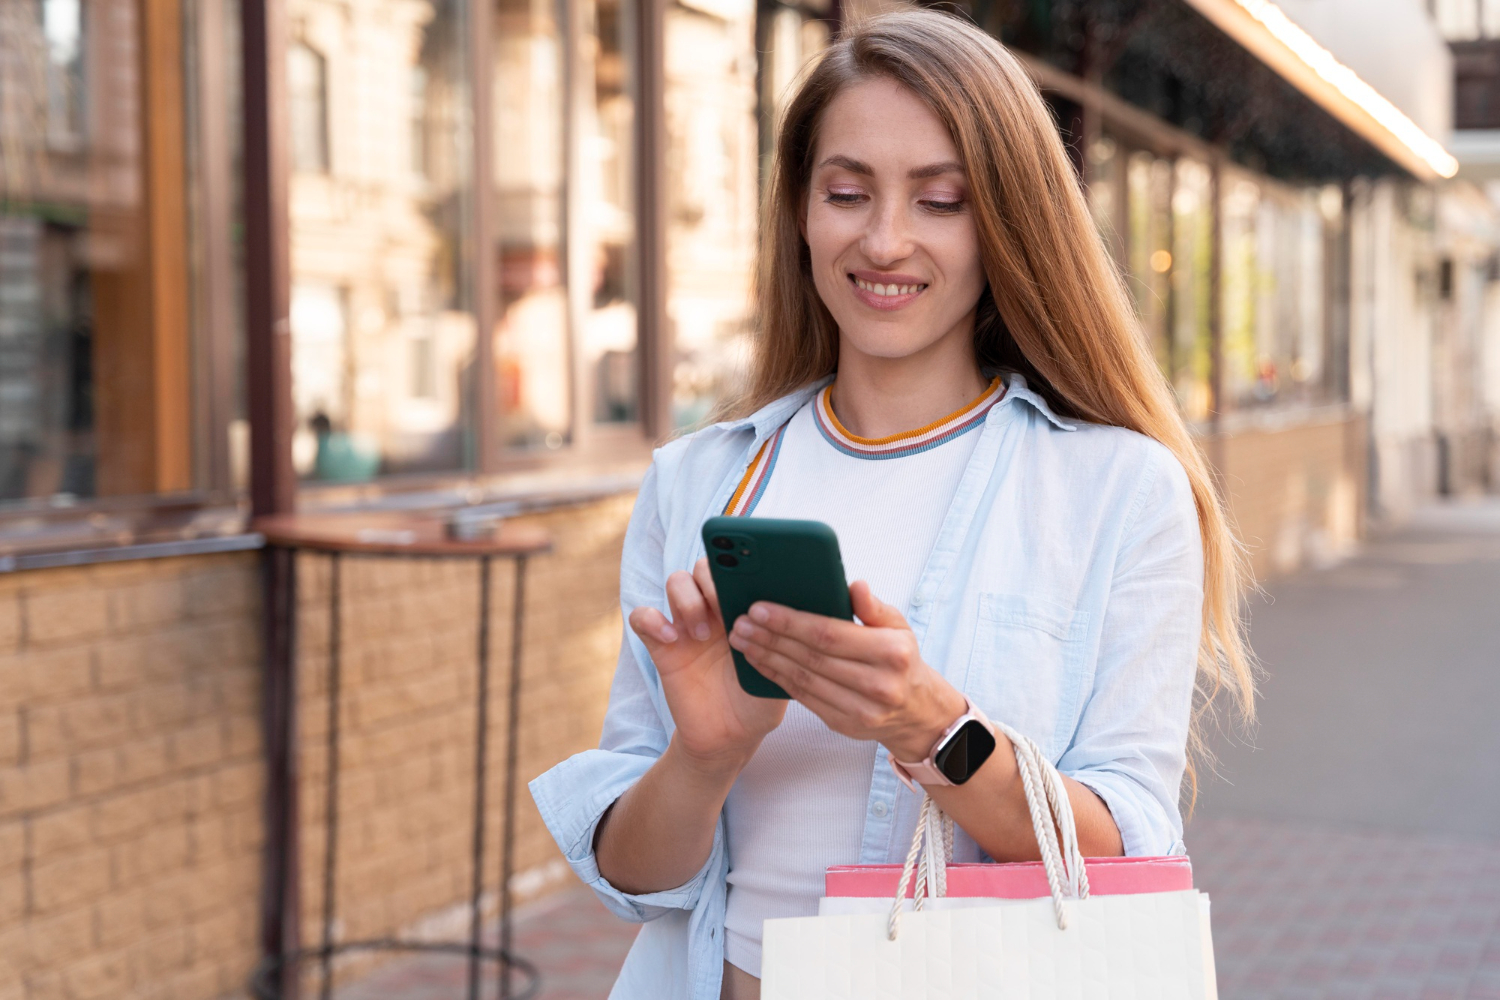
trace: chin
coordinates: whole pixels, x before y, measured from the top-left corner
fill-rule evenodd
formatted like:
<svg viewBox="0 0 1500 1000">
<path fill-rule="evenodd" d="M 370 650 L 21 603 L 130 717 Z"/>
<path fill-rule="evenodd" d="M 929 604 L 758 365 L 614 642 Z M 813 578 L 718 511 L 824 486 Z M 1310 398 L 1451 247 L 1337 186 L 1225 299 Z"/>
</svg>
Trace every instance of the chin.
<svg viewBox="0 0 1500 1000">
<path fill-rule="evenodd" d="M 939 338 L 922 336 L 911 332 L 893 330 L 888 333 L 883 332 L 872 335 L 868 332 L 852 334 L 845 332 L 842 338 L 844 343 L 859 353 L 870 357 L 891 360 L 897 360 L 915 355 L 930 347 Z"/>
</svg>

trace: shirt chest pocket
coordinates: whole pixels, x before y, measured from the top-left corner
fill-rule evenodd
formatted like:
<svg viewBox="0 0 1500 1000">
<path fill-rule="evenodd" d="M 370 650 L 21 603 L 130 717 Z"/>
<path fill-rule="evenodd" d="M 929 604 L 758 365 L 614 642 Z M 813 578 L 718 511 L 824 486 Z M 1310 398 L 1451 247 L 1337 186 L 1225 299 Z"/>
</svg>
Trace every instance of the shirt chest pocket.
<svg viewBox="0 0 1500 1000">
<path fill-rule="evenodd" d="M 1087 667 L 1089 613 L 1041 598 L 1025 595 L 988 592 L 979 594 L 978 622 L 962 690 L 990 716 L 1035 739 L 1049 758 L 1059 758 L 1075 724 Z"/>
</svg>

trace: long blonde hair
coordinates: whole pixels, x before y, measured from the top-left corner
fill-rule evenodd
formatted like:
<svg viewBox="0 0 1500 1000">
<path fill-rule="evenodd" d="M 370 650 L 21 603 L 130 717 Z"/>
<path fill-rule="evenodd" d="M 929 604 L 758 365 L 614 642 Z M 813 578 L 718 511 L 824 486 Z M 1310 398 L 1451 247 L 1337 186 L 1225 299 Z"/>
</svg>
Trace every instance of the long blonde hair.
<svg viewBox="0 0 1500 1000">
<path fill-rule="evenodd" d="M 807 197 L 820 117 L 835 96 L 852 83 L 878 76 L 892 79 L 922 98 L 946 124 L 966 169 L 988 286 L 979 302 L 973 343 L 981 370 L 1019 372 L 1058 414 L 1141 432 L 1168 447 L 1186 470 L 1195 500 L 1204 557 L 1202 638 L 1198 658 L 1197 698 L 1188 767 L 1190 802 L 1197 790 L 1195 759 L 1203 756 L 1202 722 L 1223 692 L 1247 724 L 1254 716 L 1255 669 L 1244 633 L 1240 602 L 1250 580 L 1242 547 L 1231 530 L 1222 497 L 1142 334 L 1121 280 L 1095 227 L 1048 108 L 1023 68 L 992 36 L 954 17 L 930 11 L 902 11 L 872 18 L 847 29 L 808 74 L 783 114 L 768 192 L 757 272 L 758 334 L 748 386 L 733 409 L 746 413 L 837 370 L 839 329 L 815 289 L 799 219 Z"/>
</svg>

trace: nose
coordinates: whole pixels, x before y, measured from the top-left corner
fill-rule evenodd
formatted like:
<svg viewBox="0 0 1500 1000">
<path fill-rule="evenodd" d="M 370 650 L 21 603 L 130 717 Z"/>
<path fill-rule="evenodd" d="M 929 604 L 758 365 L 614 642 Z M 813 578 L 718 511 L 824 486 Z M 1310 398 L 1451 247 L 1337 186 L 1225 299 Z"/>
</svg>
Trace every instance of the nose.
<svg viewBox="0 0 1500 1000">
<path fill-rule="evenodd" d="M 869 217 L 868 225 L 861 241 L 860 248 L 868 260 L 877 267 L 888 267 L 910 256 L 914 249 L 903 204 L 897 199 L 881 199 Z"/>
</svg>

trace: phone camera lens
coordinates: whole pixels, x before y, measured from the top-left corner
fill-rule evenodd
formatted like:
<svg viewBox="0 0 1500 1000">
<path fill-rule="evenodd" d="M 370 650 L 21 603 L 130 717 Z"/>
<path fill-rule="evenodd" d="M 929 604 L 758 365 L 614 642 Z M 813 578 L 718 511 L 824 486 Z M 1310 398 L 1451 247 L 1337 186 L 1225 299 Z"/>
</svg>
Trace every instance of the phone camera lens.
<svg viewBox="0 0 1500 1000">
<path fill-rule="evenodd" d="M 716 562 L 720 565 L 726 568 L 736 568 L 739 564 L 739 560 L 734 556 L 727 553 L 716 555 Z"/>
<path fill-rule="evenodd" d="M 734 543 L 732 539 L 722 536 L 717 536 L 712 539 L 712 544 L 718 549 L 727 551 L 734 549 Z"/>
</svg>

